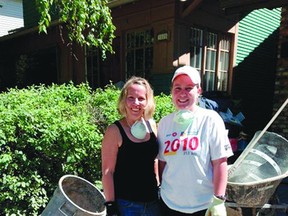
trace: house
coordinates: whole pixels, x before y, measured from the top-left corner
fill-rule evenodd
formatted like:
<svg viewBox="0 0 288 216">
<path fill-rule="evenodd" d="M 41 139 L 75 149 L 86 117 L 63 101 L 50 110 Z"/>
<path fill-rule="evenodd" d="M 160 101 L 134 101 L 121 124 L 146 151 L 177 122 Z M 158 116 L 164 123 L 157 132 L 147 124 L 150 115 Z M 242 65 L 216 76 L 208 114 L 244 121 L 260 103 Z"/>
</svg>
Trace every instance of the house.
<svg viewBox="0 0 288 216">
<path fill-rule="evenodd" d="M 34 3 L 29 0 L 23 0 L 24 22 L 25 28 L 20 31 L 0 37 L 0 90 L 4 91 L 7 87 L 22 86 L 41 83 L 47 84 L 54 83 L 62 83 L 72 80 L 75 84 L 88 81 L 92 88 L 102 87 L 111 82 L 116 83 L 123 80 L 132 75 L 136 75 L 146 77 L 154 87 L 155 94 L 163 93 L 169 93 L 170 81 L 175 68 L 187 64 L 196 67 L 201 73 L 203 82 L 202 87 L 205 94 L 213 99 L 223 101 L 233 99 L 241 101 L 241 110 L 246 117 L 246 130 L 252 137 L 256 130 L 263 129 L 282 99 L 287 97 L 287 84 L 286 91 L 276 91 L 278 83 L 287 82 L 287 75 L 288 65 L 283 63 L 284 68 L 279 65 L 279 52 L 283 57 L 283 62 L 287 60 L 287 49 L 280 48 L 287 44 L 285 33 L 283 33 L 283 40 L 279 43 L 279 36 L 280 18 L 287 13 L 284 6 L 288 6 L 287 0 L 262 1 L 258 0 L 248 0 L 244 2 L 236 0 L 143 0 L 113 0 L 108 3 L 116 27 L 115 38 L 113 42 L 114 55 L 108 55 L 106 60 L 102 61 L 98 49 L 89 49 L 68 43 L 66 26 L 54 20 L 47 34 L 39 34 L 37 26 L 38 18 Z M 288 134 L 288 125 L 284 128 L 281 126 L 279 131 Z"/>
<path fill-rule="evenodd" d="M 22 4 L 22 0 L 2 0 L 0 3 L 0 37 L 9 34 L 10 31 L 23 27 L 24 27 L 23 10 Z"/>
</svg>

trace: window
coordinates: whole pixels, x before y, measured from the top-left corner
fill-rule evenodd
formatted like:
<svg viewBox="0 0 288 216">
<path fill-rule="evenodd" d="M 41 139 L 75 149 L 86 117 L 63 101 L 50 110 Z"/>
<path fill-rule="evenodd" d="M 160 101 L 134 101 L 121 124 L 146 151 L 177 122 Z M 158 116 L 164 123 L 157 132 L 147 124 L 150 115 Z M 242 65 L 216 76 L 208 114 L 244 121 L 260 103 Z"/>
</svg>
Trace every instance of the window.
<svg viewBox="0 0 288 216">
<path fill-rule="evenodd" d="M 203 91 L 227 91 L 228 87 L 228 79 L 231 51 L 230 52 L 231 44 L 231 36 L 228 34 L 218 34 L 213 32 L 205 31 L 201 29 L 195 28 L 191 28 L 190 41 L 190 65 L 196 68 L 201 72 L 202 76 L 203 83 L 202 85 Z"/>
<path fill-rule="evenodd" d="M 133 75 L 147 78 L 149 77 L 152 66 L 153 60 L 153 43 L 154 39 L 153 30 L 149 29 L 151 30 L 146 30 L 128 33 L 126 35 L 126 63 L 125 67 L 126 75 L 127 78 Z"/>
</svg>

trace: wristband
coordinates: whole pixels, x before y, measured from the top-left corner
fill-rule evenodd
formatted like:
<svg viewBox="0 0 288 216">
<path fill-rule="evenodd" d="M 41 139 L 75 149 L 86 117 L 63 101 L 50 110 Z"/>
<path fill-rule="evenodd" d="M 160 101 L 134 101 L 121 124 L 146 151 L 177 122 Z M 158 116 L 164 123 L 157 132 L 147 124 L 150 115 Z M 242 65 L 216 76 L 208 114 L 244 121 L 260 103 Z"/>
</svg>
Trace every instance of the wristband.
<svg viewBox="0 0 288 216">
<path fill-rule="evenodd" d="M 215 195 L 215 197 L 224 201 L 226 201 L 226 196 L 224 195 Z"/>
</svg>

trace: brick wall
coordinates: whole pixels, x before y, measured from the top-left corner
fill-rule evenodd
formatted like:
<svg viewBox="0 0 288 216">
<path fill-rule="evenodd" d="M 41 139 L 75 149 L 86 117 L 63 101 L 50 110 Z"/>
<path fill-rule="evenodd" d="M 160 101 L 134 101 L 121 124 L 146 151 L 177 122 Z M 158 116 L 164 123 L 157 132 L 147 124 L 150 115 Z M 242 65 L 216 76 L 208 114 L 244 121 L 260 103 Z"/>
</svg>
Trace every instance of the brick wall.
<svg viewBox="0 0 288 216">
<path fill-rule="evenodd" d="M 288 7 L 283 7 L 281 15 L 281 22 L 279 32 L 278 60 L 277 63 L 276 73 L 274 99 L 273 115 L 276 113 L 288 97 Z M 271 130 L 283 136 L 288 140 L 288 104 L 286 106 L 276 119 L 271 126 Z"/>
</svg>

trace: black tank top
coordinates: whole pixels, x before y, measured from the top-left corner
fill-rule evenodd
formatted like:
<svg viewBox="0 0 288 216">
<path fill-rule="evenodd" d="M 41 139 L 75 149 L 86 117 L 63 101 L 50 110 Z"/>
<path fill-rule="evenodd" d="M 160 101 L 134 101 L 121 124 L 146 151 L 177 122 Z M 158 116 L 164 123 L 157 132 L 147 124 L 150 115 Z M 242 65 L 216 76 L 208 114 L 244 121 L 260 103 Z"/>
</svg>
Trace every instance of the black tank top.
<svg viewBox="0 0 288 216">
<path fill-rule="evenodd" d="M 122 137 L 122 144 L 118 151 L 117 160 L 114 175 L 114 183 L 115 195 L 116 199 L 124 199 L 132 201 L 144 202 L 148 202 L 157 199 L 157 183 L 154 171 L 154 161 L 158 153 L 158 146 L 157 139 L 154 133 L 150 131 L 150 139 L 147 141 L 139 143 L 132 142 L 126 134 L 119 121 L 116 121 L 115 123 L 119 129 Z M 148 127 L 151 128 L 150 124 Z"/>
</svg>

